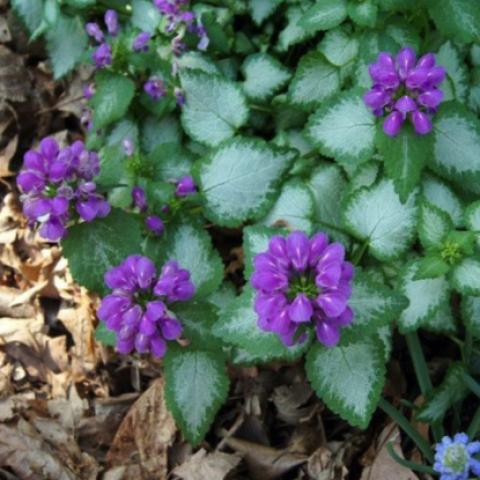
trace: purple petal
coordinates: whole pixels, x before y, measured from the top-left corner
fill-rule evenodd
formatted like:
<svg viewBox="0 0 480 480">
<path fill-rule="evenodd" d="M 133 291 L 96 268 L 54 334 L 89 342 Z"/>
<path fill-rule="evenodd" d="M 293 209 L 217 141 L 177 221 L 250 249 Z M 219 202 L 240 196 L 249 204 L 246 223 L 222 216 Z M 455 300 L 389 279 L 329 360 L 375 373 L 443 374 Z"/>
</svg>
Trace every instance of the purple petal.
<svg viewBox="0 0 480 480">
<path fill-rule="evenodd" d="M 39 172 L 34 171 L 30 170 L 25 170 L 20 172 L 17 178 L 17 184 L 24 193 L 28 193 L 32 191 L 36 191 L 38 192 L 44 189 L 45 185 L 45 181 L 43 175 Z"/>
<path fill-rule="evenodd" d="M 39 234 L 44 238 L 50 241 L 55 242 L 63 238 L 66 233 L 66 229 L 63 223 L 59 219 L 55 218 L 51 218 L 51 219 L 44 223 L 40 229 Z"/>
<path fill-rule="evenodd" d="M 304 293 L 302 293 L 297 295 L 293 301 L 289 306 L 288 309 L 289 316 L 292 321 L 296 323 L 309 322 L 313 314 L 313 308 L 311 302 Z"/>
<path fill-rule="evenodd" d="M 268 251 L 275 259 L 277 264 L 283 268 L 288 269 L 290 265 L 290 261 L 288 256 L 286 240 L 283 236 L 276 235 L 271 238 L 269 242 Z"/>
<path fill-rule="evenodd" d="M 291 233 L 288 237 L 286 241 L 287 251 L 288 255 L 293 266 L 297 271 L 303 271 L 307 268 L 310 254 L 310 244 L 309 240 L 307 236 L 304 232 L 296 231 Z"/>
<path fill-rule="evenodd" d="M 325 263 L 338 262 L 343 262 L 345 257 L 345 249 L 343 245 L 337 242 L 334 242 L 326 247 L 322 255 L 319 260 L 318 265 L 321 269 L 321 264 Z"/>
<path fill-rule="evenodd" d="M 135 337 L 135 350 L 140 353 L 146 353 L 149 351 L 150 341 L 150 336 L 144 333 L 138 333 Z"/>
<path fill-rule="evenodd" d="M 133 328 L 137 329 L 143 315 L 142 308 L 138 305 L 133 305 L 132 307 L 127 310 L 123 313 L 123 318 L 124 324 L 129 325 L 131 325 Z"/>
<path fill-rule="evenodd" d="M 37 152 L 33 150 L 28 150 L 24 156 L 24 168 L 27 169 L 36 170 L 40 173 L 45 173 L 45 165 L 43 157 Z"/>
<path fill-rule="evenodd" d="M 414 111 L 411 116 L 411 120 L 415 129 L 418 134 L 423 135 L 428 134 L 432 129 L 432 124 L 428 115 L 424 113 L 419 111 Z"/>
<path fill-rule="evenodd" d="M 167 340 L 174 340 L 180 337 L 182 330 L 182 326 L 178 320 L 168 317 L 164 317 L 160 324 L 162 332 L 163 337 Z"/>
<path fill-rule="evenodd" d="M 318 287 L 323 288 L 333 288 L 337 286 L 340 280 L 342 272 L 342 266 L 341 262 L 332 262 L 326 263 L 319 264 L 319 268 L 317 268 L 318 275 L 315 278 L 315 282 Z"/>
<path fill-rule="evenodd" d="M 396 136 L 399 132 L 401 128 L 403 121 L 403 117 L 401 113 L 397 111 L 393 111 L 385 119 L 383 126 L 384 131 L 387 135 L 392 137 Z"/>
<path fill-rule="evenodd" d="M 87 222 L 89 222 L 96 218 L 98 210 L 98 203 L 96 198 L 90 197 L 89 199 L 76 202 L 76 210 L 80 217 Z"/>
<path fill-rule="evenodd" d="M 40 151 L 44 157 L 46 157 L 49 161 L 53 161 L 59 152 L 59 148 L 58 144 L 55 139 L 51 137 L 48 137 L 43 139 L 40 143 L 40 148 L 39 146 Z"/>
<path fill-rule="evenodd" d="M 329 347 L 333 347 L 337 345 L 340 339 L 340 332 L 339 328 L 329 324 L 325 321 L 319 321 L 316 326 L 316 332 L 317 338 L 324 346 Z"/>
<path fill-rule="evenodd" d="M 139 208 L 142 211 L 146 209 L 147 207 L 147 201 L 145 191 L 140 187 L 136 186 L 132 188 L 132 199 L 135 207 Z"/>
<path fill-rule="evenodd" d="M 394 108 L 402 113 L 405 117 L 408 113 L 416 110 L 417 106 L 415 102 L 412 98 L 407 95 L 404 95 L 397 100 Z"/>
<path fill-rule="evenodd" d="M 105 12 L 104 20 L 107 27 L 107 29 L 110 35 L 115 36 L 118 34 L 119 30 L 118 13 L 114 10 L 110 9 Z"/>
<path fill-rule="evenodd" d="M 351 308 L 347 306 L 343 313 L 338 317 L 329 319 L 334 326 L 341 327 L 347 326 L 351 324 L 353 320 L 354 316 L 354 314 Z"/>
<path fill-rule="evenodd" d="M 130 298 L 123 296 L 111 294 L 103 298 L 99 307 L 97 311 L 97 315 L 100 320 L 107 321 L 110 316 L 116 315 L 122 313 L 131 306 Z"/>
<path fill-rule="evenodd" d="M 424 55 L 418 60 L 416 67 L 419 68 L 432 68 L 435 64 L 435 56 L 433 53 L 429 53 Z"/>
<path fill-rule="evenodd" d="M 117 351 L 122 354 L 130 354 L 134 349 L 134 340 L 130 338 L 125 340 L 120 339 L 117 341 L 116 348 Z"/>
<path fill-rule="evenodd" d="M 186 175 L 178 180 L 175 193 L 177 197 L 182 197 L 190 195 L 196 192 L 196 187 L 192 176 Z"/>
<path fill-rule="evenodd" d="M 366 105 L 373 110 L 378 110 L 382 108 L 389 103 L 391 99 L 391 95 L 386 91 L 380 88 L 373 88 L 364 95 L 363 99 Z"/>
<path fill-rule="evenodd" d="M 51 210 L 52 214 L 56 216 L 61 216 L 67 213 L 69 208 L 69 201 L 67 198 L 63 197 L 57 197 L 59 196 L 52 198 L 50 202 Z"/>
<path fill-rule="evenodd" d="M 144 315 L 141 320 L 139 328 L 139 332 L 145 335 L 151 336 L 152 335 L 157 331 L 157 327 L 156 323 L 151 321 L 146 315 Z"/>
<path fill-rule="evenodd" d="M 338 317 L 343 313 L 347 306 L 347 300 L 345 296 L 338 292 L 334 291 L 327 291 L 320 294 L 317 298 L 317 303 L 320 307 L 325 313 L 327 317 Z"/>
<path fill-rule="evenodd" d="M 407 76 L 406 81 L 406 86 L 411 89 L 417 89 L 422 87 L 427 81 L 430 70 L 429 68 L 416 67 L 415 69 L 411 70 Z"/>
<path fill-rule="evenodd" d="M 396 62 L 398 67 L 398 71 L 401 79 L 405 79 L 412 68 L 414 68 L 416 60 L 416 55 L 414 50 L 410 47 L 406 47 L 401 49 L 396 58 Z"/>
<path fill-rule="evenodd" d="M 263 290 L 267 292 L 273 292 L 277 290 L 285 290 L 288 286 L 288 280 L 287 276 L 281 273 L 277 272 L 259 271 L 261 272 L 254 272 L 251 278 L 251 283 L 254 288 L 259 290 Z"/>
<path fill-rule="evenodd" d="M 442 90 L 436 89 L 428 90 L 420 94 L 417 100 L 420 104 L 430 109 L 436 109 L 442 101 L 444 95 Z"/>
<path fill-rule="evenodd" d="M 446 72 L 445 68 L 440 66 L 436 66 L 428 70 L 427 81 L 428 86 L 431 88 L 431 87 L 435 87 L 442 83 L 445 78 L 446 74 Z"/>
<path fill-rule="evenodd" d="M 161 358 L 165 355 L 167 347 L 166 343 L 160 336 L 156 336 L 151 339 L 150 345 L 151 351 L 154 357 Z"/>
<path fill-rule="evenodd" d="M 165 304 L 161 301 L 152 301 L 147 303 L 146 308 L 146 312 L 145 316 L 152 322 L 156 322 L 157 321 L 164 316 L 166 309 Z"/>
<path fill-rule="evenodd" d="M 138 285 L 141 289 L 145 289 L 151 286 L 153 280 L 156 274 L 155 264 L 147 257 L 140 257 L 136 263 L 135 269 L 135 273 Z"/>
<path fill-rule="evenodd" d="M 163 233 L 164 229 L 164 224 L 161 218 L 155 215 L 149 215 L 145 220 L 145 224 L 148 229 L 149 230 L 157 235 L 161 235 Z"/>
</svg>

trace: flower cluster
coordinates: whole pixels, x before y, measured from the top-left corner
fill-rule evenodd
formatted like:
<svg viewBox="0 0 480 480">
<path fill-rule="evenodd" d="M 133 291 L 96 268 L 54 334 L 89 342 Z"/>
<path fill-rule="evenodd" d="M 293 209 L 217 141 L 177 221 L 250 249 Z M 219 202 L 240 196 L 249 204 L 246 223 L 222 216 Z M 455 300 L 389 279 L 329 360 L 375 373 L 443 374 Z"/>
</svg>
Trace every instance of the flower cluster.
<svg viewBox="0 0 480 480">
<path fill-rule="evenodd" d="M 126 258 L 120 265 L 113 268 L 105 274 L 105 284 L 114 291 L 103 299 L 97 313 L 100 320 L 104 321 L 108 328 L 117 333 L 117 349 L 120 353 L 128 354 L 135 350 L 140 353 L 150 352 L 156 357 L 163 357 L 166 351 L 167 341 L 179 338 L 182 332 L 182 325 L 172 312 L 168 310 L 167 304 L 179 301 L 187 301 L 194 295 L 195 289 L 188 270 L 181 269 L 176 261 L 168 261 L 163 267 L 158 278 L 155 266 L 149 258 L 138 255 L 133 255 Z"/>
<path fill-rule="evenodd" d="M 112 62 L 112 51 L 111 47 L 107 41 L 103 32 L 99 25 L 96 23 L 91 22 L 86 24 L 85 28 L 88 35 L 94 39 L 99 45 L 95 50 L 92 56 L 92 58 L 97 68 L 103 68 L 110 65 Z M 113 37 L 119 34 L 120 27 L 118 19 L 118 15 L 115 11 L 110 9 L 105 12 L 104 20 L 108 34 Z"/>
<path fill-rule="evenodd" d="M 329 243 L 328 237 L 323 233 L 317 233 L 310 240 L 304 232 L 295 231 L 287 237 L 275 236 L 271 238 L 267 251 L 259 254 L 254 259 L 254 271 L 251 281 L 253 287 L 258 291 L 255 302 L 255 310 L 259 317 L 258 324 L 262 330 L 276 333 L 287 346 L 293 345 L 297 340 L 301 340 L 302 326 L 314 323 L 318 340 L 326 346 L 331 347 L 339 342 L 341 327 L 348 325 L 353 321 L 353 312 L 348 306 L 354 269 L 351 263 L 345 261 L 345 248 L 339 243 Z"/>
<path fill-rule="evenodd" d="M 480 461 L 472 457 L 480 452 L 480 441 L 470 442 L 468 436 L 464 433 L 458 433 L 452 438 L 448 437 L 444 437 L 440 443 L 436 445 L 436 450 L 434 468 L 435 471 L 440 474 L 440 480 L 468 480 L 470 477 L 470 470 L 474 476 L 480 476 Z"/>
<path fill-rule="evenodd" d="M 138 208 L 141 213 L 146 213 L 148 207 L 146 195 L 144 190 L 140 187 L 137 186 L 132 189 L 132 199 L 134 207 Z M 164 230 L 164 224 L 161 218 L 156 215 L 150 214 L 145 217 L 144 223 L 148 230 L 157 235 L 161 235 Z"/>
<path fill-rule="evenodd" d="M 169 34 L 175 31 L 176 35 L 172 41 L 172 51 L 177 57 L 186 49 L 182 39 L 186 31 L 190 32 L 198 36 L 199 40 L 197 47 L 200 50 L 205 50 L 208 48 L 209 40 L 207 33 L 204 27 L 198 20 L 194 12 L 184 9 L 188 3 L 188 0 L 154 0 L 154 4 L 167 19 L 167 25 L 166 30 Z"/>
<path fill-rule="evenodd" d="M 445 68 L 435 65 L 435 56 L 431 53 L 425 54 L 417 60 L 413 49 L 406 47 L 401 50 L 394 59 L 389 53 L 381 52 L 378 56 L 377 61 L 369 66 L 369 72 L 373 82 L 373 87 L 364 95 L 364 101 L 376 116 L 382 116 L 387 113 L 383 126 L 384 132 L 390 136 L 396 136 L 399 132 L 402 125 L 408 117 L 417 133 L 423 135 L 429 133 L 432 128 L 431 117 L 436 111 L 443 98 L 443 92 L 438 88 L 445 77 Z"/>
<path fill-rule="evenodd" d="M 23 212 L 31 223 L 40 223 L 40 235 L 49 241 L 56 241 L 65 236 L 67 223 L 71 217 L 73 208 L 82 219 L 89 222 L 98 217 L 105 217 L 110 211 L 110 205 L 101 194 L 96 193 L 96 186 L 92 179 L 99 173 L 99 160 L 96 153 L 86 150 L 82 142 L 78 141 L 62 149 L 53 138 L 45 138 L 40 142 L 39 151 L 31 150 L 24 155 L 24 165 L 17 178 L 17 183 L 22 192 Z"/>
</svg>

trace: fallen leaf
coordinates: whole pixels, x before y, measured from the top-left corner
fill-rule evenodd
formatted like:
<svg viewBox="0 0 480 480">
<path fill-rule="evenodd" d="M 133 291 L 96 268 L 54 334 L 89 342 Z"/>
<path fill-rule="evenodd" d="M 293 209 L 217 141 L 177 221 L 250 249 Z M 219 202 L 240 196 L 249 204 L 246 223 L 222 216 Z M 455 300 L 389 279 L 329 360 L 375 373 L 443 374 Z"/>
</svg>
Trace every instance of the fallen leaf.
<svg viewBox="0 0 480 480">
<path fill-rule="evenodd" d="M 138 468 L 141 473 L 136 477 L 125 476 L 120 478 L 135 478 L 139 480 L 164 480 L 167 475 L 167 450 L 174 438 L 176 431 L 175 423 L 165 404 L 164 393 L 164 378 L 158 378 L 151 385 L 132 406 L 119 427 L 107 456 L 108 461 L 113 467 L 123 466 L 132 467 L 135 472 Z"/>
<path fill-rule="evenodd" d="M 184 480 L 224 480 L 230 471 L 237 467 L 241 460 L 241 456 L 217 452 L 209 453 L 204 449 L 200 449 L 184 463 L 173 470 L 173 473 Z"/>
<path fill-rule="evenodd" d="M 317 407 L 314 405 L 305 406 L 305 405 L 311 397 L 313 393 L 308 384 L 303 382 L 301 383 L 296 383 L 290 386 L 282 385 L 276 388 L 272 396 L 272 399 L 277 409 L 279 418 L 289 425 L 298 425 L 303 419 L 308 419 L 312 411 Z"/>
<path fill-rule="evenodd" d="M 22 57 L 12 52 L 4 46 L 0 45 L 0 99 L 5 99 L 11 101 L 25 101 L 31 89 L 31 85 L 30 74 L 24 65 Z"/>
</svg>

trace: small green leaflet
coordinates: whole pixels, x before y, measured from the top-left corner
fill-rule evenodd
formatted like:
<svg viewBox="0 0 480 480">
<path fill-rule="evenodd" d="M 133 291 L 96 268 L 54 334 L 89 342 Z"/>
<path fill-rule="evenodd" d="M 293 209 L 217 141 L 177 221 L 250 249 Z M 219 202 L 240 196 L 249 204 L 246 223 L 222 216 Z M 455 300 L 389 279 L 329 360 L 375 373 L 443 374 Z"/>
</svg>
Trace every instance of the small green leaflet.
<svg viewBox="0 0 480 480">
<path fill-rule="evenodd" d="M 458 51 L 454 45 L 449 41 L 440 48 L 436 56 L 436 60 L 437 64 L 445 67 L 447 74 L 446 80 L 442 83 L 441 88 L 444 93 L 443 101 L 456 100 L 465 104 L 468 87 L 468 71 L 465 65 L 465 61 L 461 59 Z"/>
<path fill-rule="evenodd" d="M 172 413 L 187 440 L 194 446 L 198 445 L 203 439 L 215 417 L 216 413 L 227 397 L 229 386 L 229 379 L 226 373 L 225 360 L 222 354 L 210 351 L 200 351 L 170 347 L 164 359 L 165 377 L 165 393 L 167 406 Z"/>
<path fill-rule="evenodd" d="M 207 299 L 208 303 L 215 307 L 217 311 L 218 317 L 222 317 L 235 299 L 236 297 L 236 292 L 235 288 L 233 284 L 229 282 L 224 282 L 216 291 L 209 295 Z"/>
<path fill-rule="evenodd" d="M 294 151 L 278 149 L 260 140 L 236 139 L 225 143 L 202 160 L 198 165 L 198 176 L 205 201 L 205 213 L 208 218 L 220 225 L 234 227 L 249 219 L 259 219 L 266 214 L 278 195 L 281 182 L 285 173 L 290 166 L 296 155 Z"/>
<path fill-rule="evenodd" d="M 174 143 L 181 144 L 181 128 L 177 118 L 172 115 L 167 115 L 161 119 L 151 116 L 147 117 L 143 123 L 141 133 L 141 143 L 144 150 L 148 153 L 152 152 L 159 144 Z"/>
<path fill-rule="evenodd" d="M 424 257 L 418 261 L 418 267 L 413 280 L 421 280 L 437 278 L 447 274 L 450 270 L 450 265 L 442 259 L 441 255 L 437 253 L 431 253 Z"/>
<path fill-rule="evenodd" d="M 315 4 L 309 9 L 306 12 L 300 20 L 300 26 L 304 27 L 308 33 L 315 33 L 322 30 L 330 30 L 343 22 L 347 16 L 347 0 L 316 0 Z"/>
<path fill-rule="evenodd" d="M 308 341 L 290 348 L 284 346 L 277 336 L 273 333 L 261 331 L 257 324 L 257 315 L 254 310 L 255 291 L 250 286 L 246 286 L 244 292 L 232 302 L 226 314 L 220 318 L 213 328 L 213 333 L 219 338 L 248 352 L 252 352 L 261 357 L 263 362 L 265 362 L 276 359 L 293 360 L 300 357 L 308 347 L 309 343 Z"/>
<path fill-rule="evenodd" d="M 377 131 L 376 142 L 379 152 L 383 158 L 387 175 L 394 181 L 395 189 L 403 203 L 408 197 L 419 183 L 421 178 L 421 174 L 424 166 L 431 157 L 433 148 L 431 135 L 426 135 L 422 136 L 415 133 L 411 125 L 409 124 L 403 126 L 399 134 L 394 137 L 387 136 L 380 125 Z"/>
<path fill-rule="evenodd" d="M 36 31 L 40 25 L 42 21 L 43 15 L 43 0 L 11 0 L 12 7 L 15 13 L 23 22 L 27 28 L 30 34 Z"/>
<path fill-rule="evenodd" d="M 356 334 L 360 332 L 363 334 L 374 333 L 380 328 L 391 324 L 408 305 L 408 301 L 406 297 L 393 291 L 389 288 L 374 281 L 367 275 L 357 270 L 354 278 L 353 285 L 352 295 L 349 300 L 349 305 L 352 309 L 354 313 L 354 319 L 352 325 L 345 330 L 354 330 Z"/>
<path fill-rule="evenodd" d="M 283 0 L 249 0 L 249 8 L 252 17 L 255 23 L 259 25 L 266 19 L 273 14 L 280 4 L 283 3 Z"/>
<path fill-rule="evenodd" d="M 141 253 L 141 228 L 136 218 L 132 215 L 113 208 L 109 215 L 102 219 L 96 219 L 90 223 L 83 223 L 69 228 L 69 235 L 62 242 L 63 252 L 68 261 L 73 278 L 80 284 L 93 291 L 103 294 L 106 290 L 104 284 L 103 277 L 107 270 L 121 263 L 128 255 Z"/>
<path fill-rule="evenodd" d="M 68 17 L 61 14 L 54 25 L 49 27 L 46 32 L 47 42 L 47 48 L 52 64 L 55 79 L 59 78 L 71 71 L 80 60 L 87 46 L 88 39 L 84 29 L 84 25 L 80 17 Z"/>
<path fill-rule="evenodd" d="M 294 78 L 290 84 L 288 94 L 288 98 L 292 104 L 308 109 L 318 106 L 323 101 L 338 91 L 340 87 L 339 69 L 327 63 L 321 53 L 313 51 L 302 57 L 297 67 Z"/>
<path fill-rule="evenodd" d="M 409 305 L 402 313 L 398 321 L 400 332 L 405 333 L 415 331 L 436 314 L 440 307 L 449 297 L 449 286 L 448 282 L 444 276 L 438 278 L 417 280 L 414 279 L 419 267 L 418 260 L 411 263 L 406 267 L 401 275 L 398 288 L 409 300 Z"/>
<path fill-rule="evenodd" d="M 360 3 L 354 2 L 349 2 L 347 10 L 349 16 L 353 22 L 360 26 L 365 27 L 375 27 L 377 19 L 378 11 L 378 7 L 373 0 L 367 0 Z"/>
<path fill-rule="evenodd" d="M 371 254 L 380 260 L 391 260 L 397 258 L 407 250 L 415 235 L 417 219 L 416 194 L 412 193 L 403 205 L 394 189 L 392 181 L 382 179 L 379 183 L 369 188 L 361 188 L 351 195 L 346 204 L 344 213 L 345 223 L 354 235 L 360 240 L 368 243 Z"/>
<path fill-rule="evenodd" d="M 314 390 L 330 409 L 338 414 L 352 425 L 362 428 L 367 427 L 379 401 L 385 380 L 386 372 L 383 343 L 377 336 L 373 335 L 350 339 L 344 335 L 340 344 L 333 348 L 327 348 L 316 342 L 308 352 L 305 365 L 307 376 Z"/>
<path fill-rule="evenodd" d="M 346 33 L 343 29 L 338 28 L 327 32 L 326 32 L 318 47 L 318 49 L 333 66 L 341 67 L 351 62 L 357 57 L 359 49 L 359 42 L 356 37 Z"/>
<path fill-rule="evenodd" d="M 422 327 L 426 330 L 439 334 L 456 334 L 457 330 L 456 322 L 454 316 L 453 318 L 452 310 L 449 299 L 441 305 L 436 314 L 425 322 Z"/>
<path fill-rule="evenodd" d="M 457 183 L 462 187 L 480 194 L 480 154 L 480 121 L 474 114 L 461 105 L 453 102 L 449 102 L 441 107 L 433 123 L 434 154 L 432 160 L 434 169 L 447 178 Z"/>
<path fill-rule="evenodd" d="M 374 152 L 375 146 L 375 118 L 365 105 L 362 98 L 362 92 L 352 91 L 348 93 L 342 93 L 326 102 L 310 117 L 307 129 L 310 139 L 322 154 L 334 158 L 340 163 L 354 167 L 370 159 Z"/>
<path fill-rule="evenodd" d="M 448 214 L 428 202 L 423 201 L 420 208 L 419 224 L 418 227 L 419 235 L 422 246 L 426 249 L 437 248 L 441 247 L 442 243 L 449 232 L 454 229 L 453 223 Z"/>
<path fill-rule="evenodd" d="M 190 174 L 194 157 L 179 143 L 163 143 L 154 148 L 152 152 L 148 155 L 147 160 L 152 166 L 154 170 L 153 176 L 155 180 L 171 181 L 171 179 L 178 178 L 182 176 Z"/>
<path fill-rule="evenodd" d="M 295 5 L 288 8 L 287 13 L 287 18 L 288 22 L 286 27 L 280 32 L 279 36 L 278 47 L 279 51 L 284 52 L 288 50 L 291 46 L 299 43 L 307 39 L 313 35 L 313 33 L 309 32 L 300 25 L 300 21 L 305 11 L 311 4 L 311 2 L 304 2 L 299 6 Z"/>
<path fill-rule="evenodd" d="M 180 69 L 185 69 L 200 70 L 208 74 L 221 74 L 221 71 L 209 57 L 197 51 L 186 51 L 177 59 Z"/>
<path fill-rule="evenodd" d="M 132 14 L 131 21 L 132 25 L 143 31 L 153 34 L 159 24 L 161 19 L 161 15 L 158 9 L 154 6 L 152 2 L 145 0 L 133 0 L 132 5 Z"/>
<path fill-rule="evenodd" d="M 132 80 L 122 75 L 104 71 L 97 74 L 96 79 L 96 92 L 92 100 L 92 105 L 94 113 L 94 122 L 95 128 L 102 128 L 124 117 L 133 98 L 135 90 L 135 85 Z"/>
<path fill-rule="evenodd" d="M 457 363 L 450 366 L 441 384 L 431 393 L 431 397 L 421 408 L 415 417 L 417 421 L 433 424 L 440 423 L 449 408 L 466 397 L 469 391 L 465 384 L 463 379 L 464 369 L 461 364 Z"/>
<path fill-rule="evenodd" d="M 476 232 L 477 244 L 480 243 L 480 201 L 476 201 L 467 207 L 465 211 L 465 216 L 466 224 L 469 230 Z"/>
<path fill-rule="evenodd" d="M 181 267 L 190 271 L 192 281 L 196 289 L 195 298 L 200 298 L 212 292 L 218 288 L 222 281 L 223 277 L 223 264 L 216 250 L 213 249 L 209 235 L 202 228 L 190 223 L 185 223 L 175 226 L 169 226 L 162 241 L 161 254 L 164 260 L 176 260 Z"/>
<path fill-rule="evenodd" d="M 252 99 L 261 101 L 266 100 L 280 90 L 289 80 L 291 75 L 288 69 L 272 56 L 264 53 L 258 53 L 248 56 L 242 67 L 245 78 L 245 82 L 243 84 L 243 88 L 247 96 Z"/>
<path fill-rule="evenodd" d="M 466 327 L 470 329 L 471 333 L 478 339 L 480 339 L 480 297 L 474 296 L 464 296 L 462 299 L 461 308 L 463 320 Z"/>
<path fill-rule="evenodd" d="M 314 212 L 314 201 L 313 196 L 309 188 L 304 183 L 297 179 L 285 183 L 279 196 L 271 211 L 267 215 L 261 222 L 267 226 L 284 226 L 292 230 L 300 230 L 304 231 L 308 234 L 312 233 L 312 220 Z"/>
<path fill-rule="evenodd" d="M 451 278 L 454 288 L 464 295 L 480 295 L 480 260 L 477 258 L 465 258 L 459 265 L 455 267 L 452 273 Z"/>
<path fill-rule="evenodd" d="M 104 322 L 100 321 L 97 326 L 95 330 L 95 340 L 100 343 L 107 346 L 115 347 L 116 343 L 116 336 L 115 332 L 107 328 Z"/>
<path fill-rule="evenodd" d="M 138 145 L 139 129 L 138 125 L 133 117 L 126 117 L 114 125 L 108 136 L 106 143 L 110 146 L 117 146 L 121 144 L 124 139 L 129 139 L 135 146 Z"/>
<path fill-rule="evenodd" d="M 184 70 L 181 74 L 181 81 L 186 97 L 186 103 L 182 109 L 182 124 L 191 138 L 208 146 L 217 146 L 223 141 L 233 136 L 240 127 L 246 123 L 248 116 L 248 109 L 244 95 L 239 86 L 235 83 L 219 75 L 208 74 L 200 71 Z"/>
<path fill-rule="evenodd" d="M 375 182 L 378 176 L 380 168 L 379 163 L 373 161 L 361 165 L 351 176 L 349 185 L 349 189 L 351 193 L 363 187 L 368 187 L 372 186 Z"/>
<path fill-rule="evenodd" d="M 441 32 L 450 37 L 452 36 L 460 42 L 465 43 L 476 41 L 480 42 L 480 10 L 476 1 L 466 0 L 429 0 L 429 11 L 430 15 Z"/>
<path fill-rule="evenodd" d="M 436 207 L 449 214 L 450 217 L 456 227 L 463 226 L 464 222 L 463 215 L 463 207 L 462 203 L 456 194 L 448 187 L 446 183 L 438 179 L 431 175 L 425 175 L 422 182 L 422 192 L 427 201 Z"/>
</svg>

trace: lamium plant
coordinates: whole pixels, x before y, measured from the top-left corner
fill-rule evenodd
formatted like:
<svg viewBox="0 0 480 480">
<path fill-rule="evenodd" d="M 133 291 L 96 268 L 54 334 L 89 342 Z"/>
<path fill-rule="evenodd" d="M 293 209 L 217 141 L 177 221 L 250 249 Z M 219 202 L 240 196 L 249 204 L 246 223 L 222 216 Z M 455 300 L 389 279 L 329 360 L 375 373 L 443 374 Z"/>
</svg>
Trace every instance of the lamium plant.
<svg viewBox="0 0 480 480">
<path fill-rule="evenodd" d="M 367 428 L 378 410 L 390 415 L 422 455 L 422 463 L 413 463 L 389 451 L 408 468 L 449 480 L 463 480 L 479 474 L 480 390 L 480 100 L 480 9 L 474 0 L 132 0 L 126 3 L 113 0 L 12 0 L 13 7 L 35 38 L 44 33 L 55 76 L 61 77 L 80 64 L 88 64 L 93 72 L 84 89 L 84 141 L 61 146 L 49 137 L 27 153 L 17 181 L 27 221 L 47 241 L 59 241 L 75 281 L 99 296 L 97 340 L 113 347 L 119 355 L 140 356 L 163 367 L 167 404 L 187 440 L 197 446 L 205 436 L 229 392 L 228 366 L 297 363 L 326 407 L 356 428 Z M 384 390 L 389 361 L 406 358 L 407 350 L 416 376 L 401 402 L 387 400 L 392 390 Z M 424 344 L 439 338 L 455 355 L 437 369 L 434 384 L 427 368 L 433 351 Z M 231 275 L 225 245 L 241 247 L 241 274 Z M 432 427 L 421 436 L 408 418 Z"/>
</svg>

